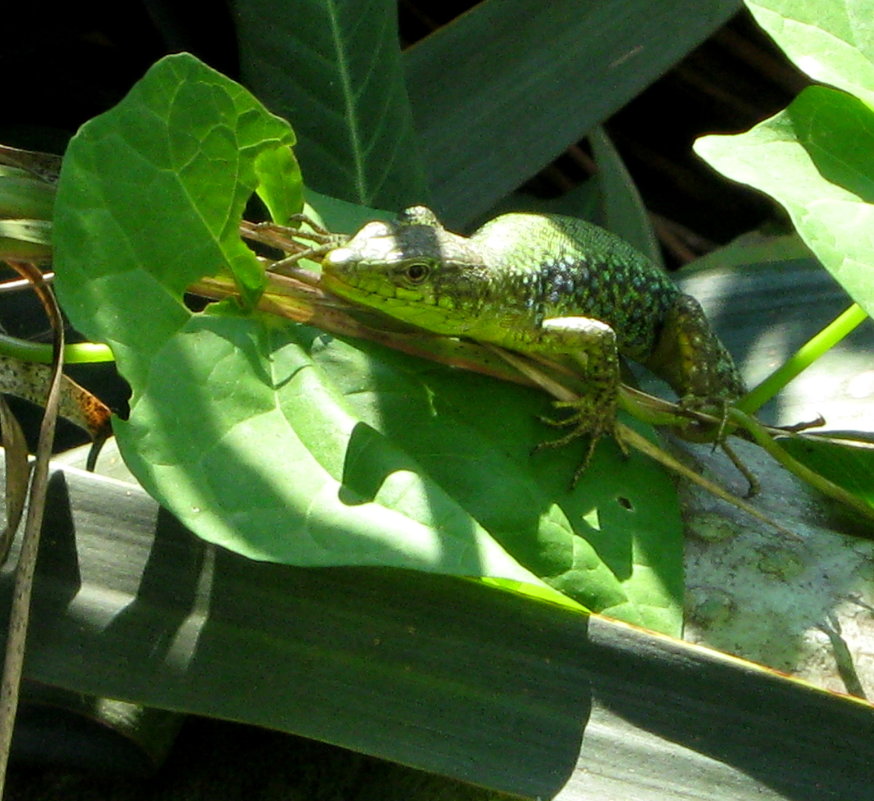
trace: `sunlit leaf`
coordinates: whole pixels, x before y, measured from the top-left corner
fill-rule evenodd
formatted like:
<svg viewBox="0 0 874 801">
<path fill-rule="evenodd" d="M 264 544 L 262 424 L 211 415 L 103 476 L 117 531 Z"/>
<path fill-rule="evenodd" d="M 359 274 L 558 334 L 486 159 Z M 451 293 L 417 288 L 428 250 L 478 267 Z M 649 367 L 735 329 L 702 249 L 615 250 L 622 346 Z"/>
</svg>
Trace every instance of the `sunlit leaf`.
<svg viewBox="0 0 874 801">
<path fill-rule="evenodd" d="M 758 22 L 776 41 L 797 66 L 816 80 L 844 90 L 874 105 L 874 28 L 871 24 L 872 9 L 868 0 L 752 0 L 747 0 L 746 4 Z"/>
<path fill-rule="evenodd" d="M 768 192 L 787 209 L 801 237 L 856 302 L 870 313 L 874 313 L 874 283 L 870 278 L 874 261 L 874 145 L 874 111 L 862 101 L 842 92 L 824 87 L 811 87 L 802 92 L 787 109 L 743 134 L 736 136 L 708 136 L 696 141 L 695 150 L 727 176 Z"/>
<path fill-rule="evenodd" d="M 536 417 L 549 409 L 544 395 L 359 343 L 343 342 L 313 330 L 249 313 L 230 300 L 194 314 L 181 302 L 185 282 L 216 270 L 216 260 L 245 247 L 231 229 L 253 184 L 240 185 L 234 176 L 250 174 L 249 155 L 276 146 L 275 119 L 245 102 L 249 131 L 260 131 L 239 154 L 212 163 L 215 175 L 184 169 L 177 176 L 162 159 L 168 139 L 186 141 L 191 163 L 204 162 L 191 130 L 235 130 L 225 95 L 239 95 L 187 57 L 178 73 L 173 58 L 160 63 L 117 109 L 89 123 L 68 148 L 57 201 L 56 238 L 59 293 L 76 327 L 92 339 L 109 342 L 133 391 L 130 419 L 115 426 L 127 463 L 145 487 L 191 528 L 206 539 L 255 558 L 301 565 L 380 565 L 552 585 L 582 604 L 643 625 L 671 632 L 679 630 L 682 574 L 679 515 L 670 480 L 642 456 L 623 461 L 615 447 L 605 441 L 584 480 L 573 493 L 568 487 L 583 446 L 531 455 L 532 446 L 553 435 Z M 209 104 L 172 123 L 179 129 L 142 128 L 143 98 L 158 98 L 148 109 L 166 107 L 165 97 L 190 96 L 207 75 Z M 113 189 L 126 181 L 131 162 L 140 186 L 156 188 L 155 198 L 143 189 L 132 203 Z M 208 137 L 200 147 L 211 152 L 219 146 Z M 325 216 L 336 215 L 338 206 L 325 204 Z"/>
</svg>

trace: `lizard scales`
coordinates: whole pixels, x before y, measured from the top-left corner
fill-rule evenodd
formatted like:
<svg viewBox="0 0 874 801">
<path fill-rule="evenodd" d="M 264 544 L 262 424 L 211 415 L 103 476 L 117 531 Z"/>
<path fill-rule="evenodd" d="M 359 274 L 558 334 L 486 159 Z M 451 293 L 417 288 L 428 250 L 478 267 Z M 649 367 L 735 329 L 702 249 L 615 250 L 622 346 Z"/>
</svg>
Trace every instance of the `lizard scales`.
<svg viewBox="0 0 874 801">
<path fill-rule="evenodd" d="M 732 359 L 711 328 L 699 304 L 680 289 L 646 257 L 618 237 L 583 220 L 556 215 L 514 213 L 498 216 L 467 238 L 447 231 L 429 208 L 415 207 L 403 211 L 395 223 L 369 222 L 344 245 L 329 252 L 324 260 L 324 287 L 338 295 L 432 332 L 484 341 L 526 353 L 576 356 L 609 393 L 618 385 L 618 363 L 610 349 L 644 365 L 667 381 L 682 399 L 732 400 L 745 390 Z M 602 398 L 590 412 L 608 414 Z"/>
</svg>

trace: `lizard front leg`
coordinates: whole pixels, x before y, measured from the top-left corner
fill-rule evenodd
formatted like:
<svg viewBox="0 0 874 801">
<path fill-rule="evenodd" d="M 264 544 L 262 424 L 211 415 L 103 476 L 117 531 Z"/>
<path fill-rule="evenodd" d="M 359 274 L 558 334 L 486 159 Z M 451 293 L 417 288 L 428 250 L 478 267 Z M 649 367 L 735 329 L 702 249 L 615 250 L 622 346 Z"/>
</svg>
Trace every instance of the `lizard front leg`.
<svg viewBox="0 0 874 801">
<path fill-rule="evenodd" d="M 547 318 L 542 325 L 538 340 L 528 345 L 528 349 L 549 356 L 559 355 L 568 357 L 582 369 L 586 390 L 574 401 L 554 401 L 554 407 L 573 410 L 570 415 L 560 420 L 545 419 L 550 425 L 571 426 L 572 430 L 564 436 L 541 443 L 537 449 L 562 446 L 584 435 L 589 436 L 590 442 L 584 459 L 574 474 L 573 485 L 577 482 L 589 463 L 598 441 L 603 434 L 613 435 L 615 431 L 620 370 L 615 332 L 610 326 L 598 320 L 582 317 Z"/>
</svg>

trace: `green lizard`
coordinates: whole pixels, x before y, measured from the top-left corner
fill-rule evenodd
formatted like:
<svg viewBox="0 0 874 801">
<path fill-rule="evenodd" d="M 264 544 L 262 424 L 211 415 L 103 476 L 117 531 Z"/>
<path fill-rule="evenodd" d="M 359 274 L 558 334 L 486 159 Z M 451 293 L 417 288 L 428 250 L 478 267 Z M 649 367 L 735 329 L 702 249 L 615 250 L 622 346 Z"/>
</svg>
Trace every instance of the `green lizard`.
<svg viewBox="0 0 874 801">
<path fill-rule="evenodd" d="M 323 259 L 322 286 L 333 294 L 431 332 L 489 343 L 530 356 L 573 362 L 584 371 L 586 391 L 573 405 L 574 411 L 563 424 L 574 425 L 570 434 L 549 444 L 562 444 L 581 434 L 592 436 L 583 469 L 600 435 L 614 431 L 620 374 L 620 354 L 646 366 L 669 383 L 683 401 L 704 405 L 732 401 L 745 391 L 730 354 L 714 334 L 697 300 L 683 293 L 650 260 L 613 234 L 579 219 L 544 214 L 505 214 L 487 223 L 468 238 L 447 231 L 429 208 L 413 207 L 402 212 L 395 223 L 369 222 L 344 244 L 329 251 Z"/>
</svg>

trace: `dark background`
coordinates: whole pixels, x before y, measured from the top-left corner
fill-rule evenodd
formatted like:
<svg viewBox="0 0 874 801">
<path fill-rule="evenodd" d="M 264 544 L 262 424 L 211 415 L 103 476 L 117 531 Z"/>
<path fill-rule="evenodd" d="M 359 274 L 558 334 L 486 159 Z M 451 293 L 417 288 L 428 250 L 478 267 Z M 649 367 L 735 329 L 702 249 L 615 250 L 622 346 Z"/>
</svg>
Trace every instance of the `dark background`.
<svg viewBox="0 0 874 801">
<path fill-rule="evenodd" d="M 750 190 L 732 185 L 713 173 L 690 152 L 693 140 L 704 133 L 742 131 L 784 107 L 807 82 L 757 28 L 745 11 L 741 13 L 607 122 L 606 126 L 640 188 L 670 262 L 674 267 L 744 232 L 781 218 L 771 201 Z M 169 52 L 186 49 L 230 77 L 238 77 L 236 46 L 231 16 L 224 3 L 208 0 L 174 3 L 169 0 L 129 0 L 123 3 L 65 4 L 47 11 L 37 3 L 17 3 L 3 13 L 5 33 L 0 49 L 0 74 L 4 75 L 0 127 L 0 142 L 21 147 L 60 152 L 79 125 L 115 104 L 154 61 Z M 401 38 L 405 45 L 424 37 L 476 3 L 471 0 L 399 0 Z M 525 189 L 541 196 L 560 195 L 592 174 L 585 143 L 570 149 L 526 185 Z"/>
</svg>

